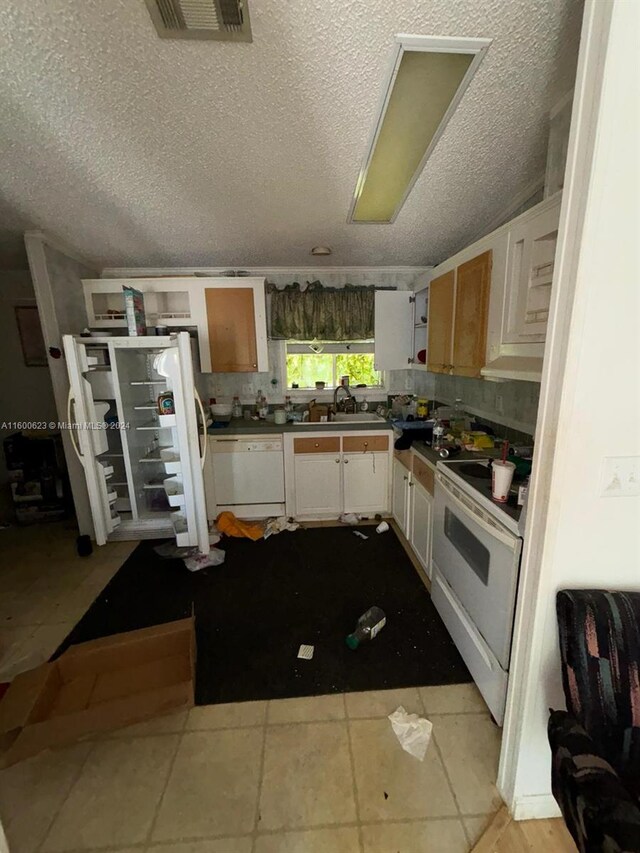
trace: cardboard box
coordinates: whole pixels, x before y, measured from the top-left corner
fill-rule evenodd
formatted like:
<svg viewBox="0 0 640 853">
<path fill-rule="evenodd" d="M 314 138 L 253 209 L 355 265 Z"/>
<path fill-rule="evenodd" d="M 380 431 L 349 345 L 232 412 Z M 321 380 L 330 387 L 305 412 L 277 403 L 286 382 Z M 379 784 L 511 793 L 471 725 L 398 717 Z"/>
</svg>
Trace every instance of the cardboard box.
<svg viewBox="0 0 640 853">
<path fill-rule="evenodd" d="M 330 408 L 328 405 L 318 404 L 313 399 L 309 404 L 309 422 L 326 422 L 330 420 L 329 416 Z"/>
<path fill-rule="evenodd" d="M 172 711 L 193 707 L 196 650 L 194 622 L 191 618 L 100 639 L 71 647 L 54 662 L 47 663 L 17 676 L 0 702 L 0 766 L 8 766 L 47 749 L 74 742 L 88 736 L 143 721 Z"/>
</svg>

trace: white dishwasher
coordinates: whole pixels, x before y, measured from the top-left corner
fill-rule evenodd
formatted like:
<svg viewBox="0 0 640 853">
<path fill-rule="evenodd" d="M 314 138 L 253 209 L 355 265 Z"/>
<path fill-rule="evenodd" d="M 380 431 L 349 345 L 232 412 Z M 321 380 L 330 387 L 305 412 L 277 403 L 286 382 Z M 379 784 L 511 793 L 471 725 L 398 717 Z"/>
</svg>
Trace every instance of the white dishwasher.
<svg viewBox="0 0 640 853">
<path fill-rule="evenodd" d="M 241 518 L 257 518 L 283 515 L 285 511 L 284 454 L 282 436 L 254 436 L 224 437 L 212 437 L 210 447 L 216 508 L 218 512 L 229 510 Z"/>
</svg>

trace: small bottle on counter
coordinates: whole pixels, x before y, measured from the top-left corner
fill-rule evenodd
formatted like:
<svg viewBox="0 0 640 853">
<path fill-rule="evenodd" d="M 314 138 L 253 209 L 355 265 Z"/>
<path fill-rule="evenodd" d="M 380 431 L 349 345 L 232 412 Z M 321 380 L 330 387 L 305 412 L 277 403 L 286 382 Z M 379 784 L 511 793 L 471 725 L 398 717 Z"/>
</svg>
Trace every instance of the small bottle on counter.
<svg viewBox="0 0 640 853">
<path fill-rule="evenodd" d="M 265 396 L 259 391 L 258 416 L 260 420 L 265 420 L 267 416 L 268 412 L 268 404 Z"/>
<path fill-rule="evenodd" d="M 438 451 L 442 448 L 444 441 L 445 428 L 441 420 L 436 417 L 434 421 L 432 439 L 432 449 Z"/>
<path fill-rule="evenodd" d="M 243 414 L 242 405 L 238 396 L 237 395 L 233 397 L 232 406 L 232 418 L 242 418 Z"/>
<path fill-rule="evenodd" d="M 290 417 L 293 412 L 293 406 L 290 395 L 286 395 L 285 397 L 284 410 L 286 414 L 288 420 L 290 420 Z"/>
</svg>

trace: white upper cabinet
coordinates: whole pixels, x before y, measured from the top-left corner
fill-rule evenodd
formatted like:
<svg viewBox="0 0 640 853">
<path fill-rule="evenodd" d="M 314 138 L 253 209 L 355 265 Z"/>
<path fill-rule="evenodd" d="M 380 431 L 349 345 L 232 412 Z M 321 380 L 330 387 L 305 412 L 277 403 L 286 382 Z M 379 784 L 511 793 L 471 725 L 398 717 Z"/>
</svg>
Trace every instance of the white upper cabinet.
<svg viewBox="0 0 640 853">
<path fill-rule="evenodd" d="M 490 379 L 516 379 L 540 382 L 551 294 L 561 198 L 561 193 L 557 193 L 440 264 L 432 270 L 429 315 L 429 369 L 433 372 L 452 373 L 456 375 L 480 375 Z M 461 272 L 487 253 L 491 254 L 488 312 L 473 309 L 472 292 L 467 294 L 470 298 L 470 317 L 486 325 L 486 342 L 484 359 L 480 351 L 474 353 L 473 370 L 457 364 L 455 353 L 455 323 L 452 342 L 450 333 L 451 317 L 459 313 L 460 301 L 463 295 L 459 288 Z M 443 301 L 439 295 L 448 282 L 448 275 L 454 288 L 453 308 L 447 303 L 447 311 L 441 310 Z M 476 340 L 482 341 L 484 329 L 475 328 Z M 465 332 L 462 343 L 469 344 L 469 335 Z M 453 357 L 446 357 L 451 349 Z"/>
<path fill-rule="evenodd" d="M 229 278 L 213 277 L 179 277 L 83 280 L 88 321 L 91 328 L 126 327 L 122 286 L 132 287 L 144 293 L 145 313 L 148 327 L 163 325 L 172 330 L 189 327 L 197 327 L 201 372 L 263 372 L 268 370 L 265 280 L 257 277 Z"/>
<path fill-rule="evenodd" d="M 391 370 L 407 368 L 411 366 L 413 358 L 414 308 L 414 293 L 410 291 L 375 291 L 374 364 L 376 370 Z"/>
<path fill-rule="evenodd" d="M 427 321 L 429 288 L 426 276 L 422 276 L 414 291 L 378 291 L 375 295 L 375 329 L 374 362 L 376 370 L 393 370 L 425 365 L 427 346 Z"/>
<path fill-rule="evenodd" d="M 503 242 L 506 236 L 507 258 L 504 275 L 493 278 L 490 302 L 487 354 L 487 363 L 481 372 L 484 377 L 540 381 L 551 298 L 561 199 L 559 192 L 525 213 L 509 224 L 506 234 L 502 234 Z"/>
</svg>

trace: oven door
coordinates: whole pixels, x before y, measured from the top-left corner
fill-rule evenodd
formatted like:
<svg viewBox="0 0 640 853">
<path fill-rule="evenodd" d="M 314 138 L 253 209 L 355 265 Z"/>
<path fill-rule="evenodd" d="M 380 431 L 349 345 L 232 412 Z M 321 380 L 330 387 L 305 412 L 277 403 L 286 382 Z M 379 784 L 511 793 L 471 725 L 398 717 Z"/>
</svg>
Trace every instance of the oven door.
<svg viewBox="0 0 640 853">
<path fill-rule="evenodd" d="M 501 525 L 477 503 L 442 474 L 437 473 L 435 490 L 433 556 L 434 562 L 480 633 L 504 669 L 508 667 L 522 540 Z"/>
</svg>

